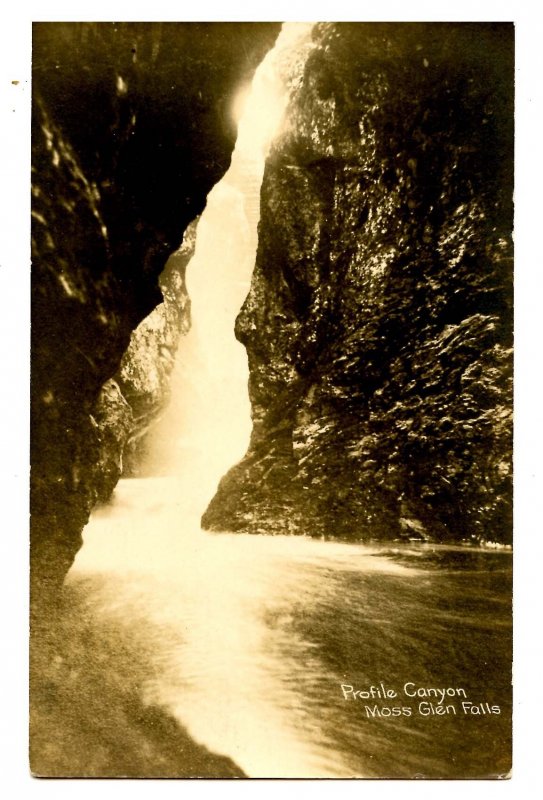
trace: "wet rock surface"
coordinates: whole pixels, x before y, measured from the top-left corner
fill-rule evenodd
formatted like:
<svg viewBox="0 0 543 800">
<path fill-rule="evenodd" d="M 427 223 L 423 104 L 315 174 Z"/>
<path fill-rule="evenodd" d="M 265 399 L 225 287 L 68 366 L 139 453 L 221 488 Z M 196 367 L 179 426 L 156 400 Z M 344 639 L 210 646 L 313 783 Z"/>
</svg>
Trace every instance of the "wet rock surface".
<svg viewBox="0 0 543 800">
<path fill-rule="evenodd" d="M 207 529 L 337 536 L 352 539 L 387 538 L 511 540 L 511 523 L 513 28 L 507 24 L 324 24 L 316 26 L 302 84 L 293 93 L 287 115 L 287 127 L 269 155 L 263 184 L 258 254 L 251 290 L 237 321 L 236 335 L 248 350 L 254 428 L 250 447 L 245 459 L 225 476 L 202 521 Z"/>
<path fill-rule="evenodd" d="M 132 410 L 134 423 L 128 436 L 123 443 L 122 473 L 126 476 L 138 475 L 141 463 L 145 456 L 145 445 L 147 437 L 152 437 L 153 428 L 168 403 L 170 396 L 170 378 L 175 362 L 175 357 L 180 340 L 190 330 L 190 300 L 188 296 L 185 281 L 186 268 L 194 253 L 198 218 L 189 225 L 185 233 L 182 246 L 168 261 L 159 281 L 164 300 L 133 331 L 128 349 L 123 356 L 116 378 L 122 393 Z"/>
</svg>

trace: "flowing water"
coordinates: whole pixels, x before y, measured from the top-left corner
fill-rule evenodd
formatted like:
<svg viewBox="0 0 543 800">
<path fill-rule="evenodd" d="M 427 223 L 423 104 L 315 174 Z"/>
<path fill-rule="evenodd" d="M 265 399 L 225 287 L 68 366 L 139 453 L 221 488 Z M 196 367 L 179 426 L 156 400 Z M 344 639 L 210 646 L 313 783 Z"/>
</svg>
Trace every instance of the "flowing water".
<svg viewBox="0 0 543 800">
<path fill-rule="evenodd" d="M 161 706 L 174 715 L 195 739 L 217 753 L 228 755 L 251 777 L 465 777 L 504 774 L 509 768 L 511 638 L 510 633 L 511 553 L 432 545 L 355 544 L 294 537 L 204 533 L 199 520 L 222 474 L 244 454 L 250 432 L 246 355 L 233 336 L 234 320 L 248 288 L 254 257 L 259 188 L 266 150 L 286 100 L 273 69 L 273 51 L 256 74 L 229 174 L 213 191 L 199 226 L 196 251 L 186 278 L 192 300 L 193 328 L 180 350 L 174 377 L 174 399 L 158 431 L 146 473 L 162 476 L 121 481 L 110 504 L 95 511 L 84 533 L 84 544 L 68 577 L 104 629 L 123 629 L 123 641 L 146 653 L 146 678 L 137 686 L 143 702 Z M 308 30 L 286 25 L 282 41 L 286 44 Z"/>
<path fill-rule="evenodd" d="M 221 754 L 229 755 L 250 777 L 344 777 L 479 776 L 502 774 L 508 770 L 510 711 L 510 553 L 426 545 L 359 545 L 281 536 L 275 537 L 203 533 L 183 500 L 183 486 L 167 478 L 121 481 L 112 504 L 94 515 L 70 579 L 84 593 L 95 617 L 121 625 L 136 638 L 143 636 L 152 662 L 142 697 L 171 711 L 197 741 Z M 398 693 L 398 699 L 356 700 L 342 691 L 342 684 L 362 691 L 382 685 Z M 403 688 L 406 683 L 419 687 L 463 689 L 454 697 L 406 697 Z M 465 701 L 499 707 L 500 713 L 466 714 L 461 704 Z M 411 707 L 411 716 L 372 716 L 375 707 Z M 455 707 L 447 715 L 419 713 L 419 702 Z"/>
</svg>

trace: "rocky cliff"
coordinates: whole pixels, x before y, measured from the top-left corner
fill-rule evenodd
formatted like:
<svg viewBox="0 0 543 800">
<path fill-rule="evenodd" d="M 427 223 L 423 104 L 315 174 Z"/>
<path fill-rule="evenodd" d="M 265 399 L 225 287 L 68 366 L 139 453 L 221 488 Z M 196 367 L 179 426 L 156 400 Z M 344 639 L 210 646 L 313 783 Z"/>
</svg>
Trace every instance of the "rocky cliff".
<svg viewBox="0 0 543 800">
<path fill-rule="evenodd" d="M 130 434 L 124 445 L 122 456 L 122 471 L 124 475 L 139 475 L 140 466 L 146 455 L 146 443 L 170 399 L 170 378 L 174 366 L 176 353 L 181 337 L 187 334 L 190 327 L 190 302 L 185 283 L 186 268 L 195 251 L 198 217 L 186 228 L 182 247 L 168 259 L 159 281 L 164 300 L 138 326 L 132 333 L 129 347 L 123 356 L 116 380 L 123 395 L 131 407 L 134 421 Z"/>
<path fill-rule="evenodd" d="M 339 536 L 354 539 L 407 537 L 509 541 L 511 534 L 512 162 L 513 146 L 513 27 L 508 24 L 326 24 L 316 26 L 303 80 L 291 97 L 285 129 L 269 156 L 264 177 L 258 254 L 251 290 L 238 319 L 236 333 L 248 350 L 254 427 L 250 448 L 244 460 L 227 474 L 203 519 L 210 529 Z"/>
<path fill-rule="evenodd" d="M 122 358 L 118 371 L 102 387 L 92 410 L 91 418 L 97 432 L 98 444 L 92 488 L 97 502 L 107 502 L 121 475 L 135 476 L 140 474 L 140 467 L 146 456 L 146 442 L 170 398 L 170 378 L 180 338 L 190 329 L 190 303 L 185 284 L 185 270 L 195 250 L 197 218 L 186 229 L 181 247 L 168 260 L 158 282 L 164 299 L 132 332 L 129 345 Z"/>
<path fill-rule="evenodd" d="M 155 401 L 148 397 L 145 410 L 131 393 L 136 377 L 120 362 L 139 323 L 163 300 L 158 280 L 169 256 L 179 248 L 186 227 L 203 209 L 207 193 L 228 168 L 236 132 L 230 109 L 236 92 L 249 78 L 280 30 L 276 23 L 36 23 L 33 36 L 32 205 L 32 329 L 31 538 L 32 576 L 42 591 L 61 582 L 80 545 L 80 533 L 95 502 L 107 496 L 118 476 L 122 443 L 132 432 L 134 417 L 144 416 Z"/>
</svg>

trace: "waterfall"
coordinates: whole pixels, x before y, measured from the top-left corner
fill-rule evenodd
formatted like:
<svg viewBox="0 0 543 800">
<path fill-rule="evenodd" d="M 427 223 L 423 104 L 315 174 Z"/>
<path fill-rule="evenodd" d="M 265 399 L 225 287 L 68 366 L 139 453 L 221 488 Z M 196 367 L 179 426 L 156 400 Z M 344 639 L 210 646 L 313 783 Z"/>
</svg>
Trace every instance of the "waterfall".
<svg viewBox="0 0 543 800">
<path fill-rule="evenodd" d="M 311 23 L 285 23 L 275 45 L 258 68 L 251 85 L 241 87 L 231 113 L 238 118 L 238 137 L 229 170 L 208 195 L 206 207 L 198 224 L 195 253 L 187 268 L 186 282 L 191 304 L 191 329 L 180 345 L 172 377 L 172 397 L 168 410 L 155 430 L 154 442 L 150 446 L 149 459 L 164 472 L 183 481 L 182 492 L 190 492 L 195 512 L 203 513 L 221 478 L 246 452 L 251 430 L 251 414 L 247 388 L 248 368 L 245 349 L 234 337 L 235 319 L 248 292 L 256 253 L 260 201 L 259 197 L 266 156 L 273 138 L 278 131 L 287 101 L 287 93 L 281 73 L 281 65 L 288 53 L 310 35 Z M 190 474 L 191 486 L 186 485 L 187 470 Z"/>
<path fill-rule="evenodd" d="M 234 322 L 249 289 L 256 251 L 260 188 L 266 155 L 287 103 L 287 92 L 279 73 L 280 60 L 310 35 L 311 23 L 285 23 L 275 46 L 256 71 L 250 90 L 243 86 L 235 106 L 243 109 L 230 169 L 210 193 L 197 229 L 196 249 L 187 269 L 187 287 L 191 302 L 192 329 L 180 344 L 172 379 L 172 401 L 158 428 L 152 462 L 161 464 L 160 477 L 121 480 L 110 505 L 96 510 L 83 534 L 84 542 L 68 578 L 74 585 L 81 581 L 99 618 L 137 627 L 142 614 L 151 625 L 152 648 L 156 653 L 154 675 L 143 688 L 144 700 L 169 709 L 197 740 L 216 752 L 229 755 L 252 777 L 315 777 L 341 775 L 341 760 L 327 759 L 326 750 L 315 749 L 310 739 L 319 728 L 312 721 L 312 736 L 300 735 L 307 713 L 300 705 L 291 678 L 297 664 L 311 661 L 311 646 L 295 638 L 289 655 L 282 654 L 282 632 L 267 630 L 266 609 L 280 621 L 291 617 L 282 607 L 300 594 L 296 574 L 288 567 L 295 558 L 313 558 L 316 543 L 278 537 L 252 537 L 233 534 L 211 535 L 200 530 L 200 519 L 222 475 L 246 453 L 251 430 L 246 349 L 234 337 Z M 294 709 L 298 730 L 289 723 L 287 709 Z M 318 594 L 312 577 L 303 591 Z"/>
</svg>

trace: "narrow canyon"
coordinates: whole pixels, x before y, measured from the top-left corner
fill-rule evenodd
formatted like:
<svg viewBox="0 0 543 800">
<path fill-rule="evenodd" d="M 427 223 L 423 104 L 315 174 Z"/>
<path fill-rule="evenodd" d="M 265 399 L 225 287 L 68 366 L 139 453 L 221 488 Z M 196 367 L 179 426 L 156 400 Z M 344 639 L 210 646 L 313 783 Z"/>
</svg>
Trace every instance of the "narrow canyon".
<svg viewBox="0 0 543 800">
<path fill-rule="evenodd" d="M 419 632 L 432 630 L 444 653 L 440 667 L 475 696 L 486 686 L 478 657 L 496 651 L 487 678 L 505 712 L 482 726 L 496 742 L 484 755 L 467 754 L 469 776 L 509 770 L 510 644 L 507 609 L 512 522 L 513 187 L 514 26 L 500 23 L 166 23 L 120 23 L 35 23 L 33 36 L 31 473 L 32 763 L 35 774 L 148 777 L 405 777 L 415 773 L 419 752 L 407 735 L 359 738 L 360 720 L 343 742 L 329 685 L 339 683 L 344 657 L 363 681 L 395 662 L 394 680 L 428 680 L 432 642 Z M 244 726 L 216 730 L 199 674 L 210 669 L 234 718 L 245 708 Z M 375 662 L 362 665 L 347 633 L 342 637 L 331 623 L 345 612 L 352 627 L 363 628 L 370 608 Z M 424 763 L 430 777 L 461 777 L 447 761 L 446 747 L 470 746 L 462 721 Z M 256 702 L 232 685 L 227 669 L 238 670 L 250 688 L 278 696 L 277 705 Z M 91 712 L 106 669 L 109 715 L 102 725 Z M 283 746 L 278 766 L 268 759 L 263 719 Z M 306 696 L 286 667 L 312 675 Z M 386 608 L 395 634 L 383 633 L 377 607 Z M 474 627 L 473 641 L 464 649 L 463 613 Z M 480 595 L 471 605 L 469 575 L 478 576 Z M 313 716 L 321 695 L 328 697 L 322 719 Z M 428 723 L 416 729 L 425 747 Z M 234 642 L 239 663 L 224 653 Z M 131 674 L 127 687 L 114 676 Z"/>
</svg>

